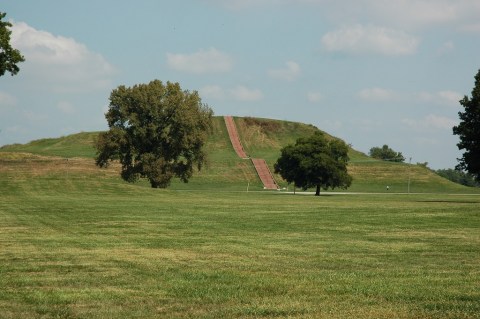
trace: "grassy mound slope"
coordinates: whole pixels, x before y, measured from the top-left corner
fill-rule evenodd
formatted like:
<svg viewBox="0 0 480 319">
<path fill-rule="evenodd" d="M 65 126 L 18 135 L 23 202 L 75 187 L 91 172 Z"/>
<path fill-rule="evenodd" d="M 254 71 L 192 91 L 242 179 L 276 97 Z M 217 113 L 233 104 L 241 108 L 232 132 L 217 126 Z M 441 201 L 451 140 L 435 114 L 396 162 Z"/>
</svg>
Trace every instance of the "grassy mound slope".
<svg viewBox="0 0 480 319">
<path fill-rule="evenodd" d="M 421 166 L 375 160 L 360 152 L 350 148 L 349 155 L 351 160 L 348 169 L 354 180 L 348 191 L 365 192 L 386 192 L 386 186 L 390 188 L 389 192 L 413 192 L 451 192 L 455 193 L 462 192 L 480 192 L 479 188 L 469 188 L 451 182 L 439 176 L 427 168 Z M 251 157 L 265 158 L 273 172 L 273 166 L 280 154 L 280 149 L 289 144 L 294 144 L 297 138 L 312 135 L 316 128 L 310 125 L 293 122 L 254 118 L 240 118 L 235 119 L 245 150 Z M 280 175 L 275 177 L 282 187 L 288 186 L 281 181 Z M 329 139 L 333 137 L 324 132 Z"/>
<path fill-rule="evenodd" d="M 479 188 L 467 188 L 440 177 L 425 167 L 400 163 L 392 163 L 375 160 L 351 148 L 349 170 L 354 179 L 353 184 L 347 191 L 360 192 L 386 192 L 386 186 L 390 187 L 389 192 L 417 192 L 472 193 L 480 192 Z M 209 157 L 209 161 L 202 171 L 195 174 L 187 185 L 175 180 L 171 186 L 175 189 L 214 189 L 247 190 L 261 190 L 262 186 L 251 163 L 247 160 L 239 159 L 233 150 L 224 123 L 223 117 L 214 117 L 214 123 L 213 132 L 206 146 Z M 302 123 L 245 117 L 245 118 L 236 117 L 235 121 L 246 152 L 252 157 L 265 159 L 273 172 L 273 165 L 279 156 L 281 148 L 295 142 L 297 138 L 312 135 L 316 128 Z M 93 165 L 91 159 L 95 156 L 94 141 L 99 132 L 87 132 L 56 138 L 36 140 L 26 144 L 8 145 L 0 148 L 0 153 L 16 154 L 17 162 L 21 160 L 20 154 L 28 153 L 41 155 L 44 163 L 50 158 L 52 167 L 58 166 L 58 160 L 53 157 L 76 159 L 76 161 Z M 280 176 L 275 176 L 281 187 L 289 187 L 286 183 L 281 180 Z M 89 170 L 98 170 L 98 176 L 103 176 L 102 170 L 97 169 L 93 166 Z M 72 170 L 74 162 L 70 162 L 68 169 Z M 139 184 L 147 186 L 147 182 Z M 35 161 L 31 157 L 28 161 Z M 119 171 L 117 167 L 111 169 Z"/>
<path fill-rule="evenodd" d="M 78 157 L 91 158 L 95 157 L 94 141 L 99 132 L 83 132 L 57 138 L 48 138 L 36 140 L 25 144 L 18 144 L 6 145 L 0 148 L 0 152 L 21 152 L 49 156 L 58 156 L 68 158 Z"/>
</svg>

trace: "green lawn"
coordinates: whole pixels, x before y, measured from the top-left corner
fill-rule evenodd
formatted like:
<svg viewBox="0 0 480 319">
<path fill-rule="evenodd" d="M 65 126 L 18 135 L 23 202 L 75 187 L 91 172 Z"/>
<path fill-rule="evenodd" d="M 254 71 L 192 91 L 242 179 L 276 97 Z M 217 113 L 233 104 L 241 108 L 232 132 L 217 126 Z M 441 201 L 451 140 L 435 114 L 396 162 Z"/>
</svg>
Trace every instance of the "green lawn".
<svg viewBox="0 0 480 319">
<path fill-rule="evenodd" d="M 237 192 L 217 190 L 157 190 L 121 182 L 115 172 L 96 170 L 81 160 L 17 161 L 13 157 L 0 163 L 0 318 L 480 318 L 480 195 L 372 195 L 326 195 L 319 197 L 272 192 Z"/>
</svg>

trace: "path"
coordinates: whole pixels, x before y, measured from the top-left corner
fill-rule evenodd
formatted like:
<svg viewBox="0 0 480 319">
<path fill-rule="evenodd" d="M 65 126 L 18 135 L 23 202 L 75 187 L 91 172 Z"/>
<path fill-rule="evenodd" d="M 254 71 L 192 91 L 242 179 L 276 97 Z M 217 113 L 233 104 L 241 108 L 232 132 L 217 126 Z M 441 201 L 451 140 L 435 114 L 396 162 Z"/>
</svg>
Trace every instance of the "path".
<svg viewBox="0 0 480 319">
<path fill-rule="evenodd" d="M 245 152 L 242 145 L 232 116 L 224 116 L 225 121 L 230 140 L 234 149 L 239 157 L 243 159 L 247 159 L 249 158 Z"/>
<path fill-rule="evenodd" d="M 260 178 L 263 184 L 265 189 L 279 189 L 279 187 L 275 181 L 267 164 L 265 160 L 263 159 L 252 159 L 252 162 L 254 165 L 258 175 Z"/>
<path fill-rule="evenodd" d="M 252 159 L 251 160 L 256 170 L 259 177 L 263 184 L 265 189 L 279 189 L 278 185 L 275 181 L 271 172 L 265 160 L 263 159 Z M 232 145 L 236 152 L 238 156 L 244 159 L 248 159 L 249 158 L 245 152 L 242 145 L 232 116 L 226 116 L 224 117 L 227 129 Z"/>
</svg>

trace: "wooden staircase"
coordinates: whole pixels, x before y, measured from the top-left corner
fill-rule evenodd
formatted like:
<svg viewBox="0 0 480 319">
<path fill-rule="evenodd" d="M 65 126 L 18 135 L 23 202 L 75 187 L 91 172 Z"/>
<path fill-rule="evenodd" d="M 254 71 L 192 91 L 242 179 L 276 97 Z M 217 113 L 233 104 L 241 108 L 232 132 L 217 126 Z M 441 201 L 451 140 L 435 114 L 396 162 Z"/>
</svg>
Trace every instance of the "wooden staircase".
<svg viewBox="0 0 480 319">
<path fill-rule="evenodd" d="M 264 186 L 264 189 L 279 189 L 278 185 L 275 181 L 271 172 L 265 160 L 263 159 L 252 159 L 251 160 L 256 170 L 258 175 Z M 228 133 L 233 147 L 238 156 L 243 159 L 249 159 L 249 157 L 244 150 L 242 145 L 232 116 L 224 116 L 225 121 Z"/>
</svg>

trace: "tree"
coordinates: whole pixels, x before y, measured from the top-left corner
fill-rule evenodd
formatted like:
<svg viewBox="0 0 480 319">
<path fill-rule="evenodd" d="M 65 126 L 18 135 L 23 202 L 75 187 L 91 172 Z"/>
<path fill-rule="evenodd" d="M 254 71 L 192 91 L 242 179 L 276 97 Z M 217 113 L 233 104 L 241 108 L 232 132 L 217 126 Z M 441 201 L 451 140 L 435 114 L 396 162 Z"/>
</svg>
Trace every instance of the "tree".
<svg viewBox="0 0 480 319">
<path fill-rule="evenodd" d="M 369 155 L 374 158 L 379 159 L 386 161 L 400 162 L 404 162 L 405 160 L 401 152 L 397 152 L 392 149 L 387 145 L 383 145 L 383 147 L 372 147 L 369 152 Z"/>
<path fill-rule="evenodd" d="M 8 29 L 13 26 L 10 22 L 2 21 L 5 17 L 7 13 L 0 12 L 0 76 L 3 76 L 6 72 L 10 72 L 12 76 L 17 74 L 19 72 L 19 68 L 17 64 L 25 61 L 19 50 L 12 48 L 10 44 L 10 39 L 11 31 Z"/>
<path fill-rule="evenodd" d="M 440 169 L 435 171 L 438 175 L 447 179 L 451 181 L 465 186 L 472 187 L 480 187 L 480 182 L 475 181 L 474 177 L 470 174 L 456 169 Z"/>
<path fill-rule="evenodd" d="M 459 170 L 465 170 L 474 176 L 476 181 L 480 182 L 480 69 L 475 77 L 475 85 L 472 91 L 472 97 L 465 96 L 459 103 L 463 106 L 465 111 L 458 113 L 460 120 L 460 122 L 458 126 L 453 127 L 453 134 L 458 135 L 460 139 L 460 141 L 457 145 L 460 150 L 465 150 L 462 156 L 462 158 L 458 159 L 459 163 L 456 168 Z"/>
<path fill-rule="evenodd" d="M 161 81 L 155 80 L 147 84 L 141 84 L 130 87 L 120 86 L 111 92 L 109 109 L 105 116 L 110 130 L 100 134 L 96 143 L 97 152 L 96 164 L 101 167 L 105 167 L 113 160 L 119 160 L 122 165 L 121 177 L 128 182 L 134 182 L 141 178 L 147 178 L 153 188 L 164 188 L 169 186 L 172 178 L 179 177 L 185 184 L 193 173 L 194 164 L 200 170 L 207 159 L 203 149 L 211 126 L 212 110 L 206 105 L 202 104 L 197 92 L 182 91 L 179 84 L 168 82 L 164 85 Z"/>
<path fill-rule="evenodd" d="M 301 138 L 297 140 L 295 145 L 289 145 L 281 149 L 281 156 L 274 165 L 275 173 L 279 173 L 288 183 L 293 183 L 297 186 L 305 190 L 311 187 L 316 187 L 316 196 L 320 196 L 320 188 L 326 189 L 339 187 L 346 189 L 351 185 L 352 177 L 347 173 L 348 153 L 348 146 L 342 141 L 337 139 L 327 140 L 323 133 L 315 131 L 314 135 L 308 138 Z"/>
</svg>

